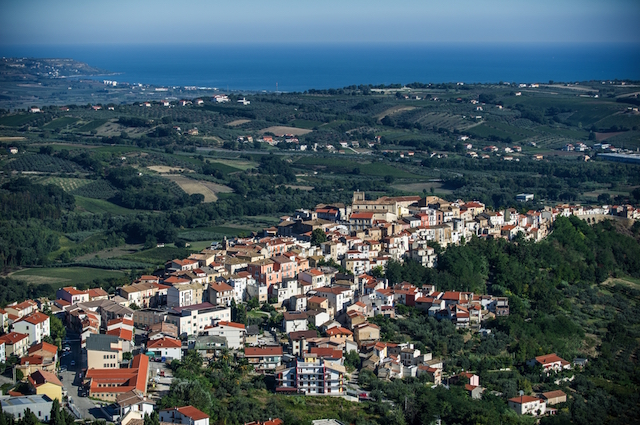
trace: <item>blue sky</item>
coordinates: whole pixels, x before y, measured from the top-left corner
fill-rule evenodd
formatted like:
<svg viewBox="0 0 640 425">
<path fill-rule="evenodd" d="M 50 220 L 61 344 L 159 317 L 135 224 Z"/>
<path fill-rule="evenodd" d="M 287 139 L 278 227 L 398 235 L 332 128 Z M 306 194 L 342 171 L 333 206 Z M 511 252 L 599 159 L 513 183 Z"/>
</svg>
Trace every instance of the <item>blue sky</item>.
<svg viewBox="0 0 640 425">
<path fill-rule="evenodd" d="M 0 45 L 37 44 L 74 44 L 257 43 L 345 43 L 378 42 L 461 43 L 640 42 L 640 0 L 534 0 L 441 0 L 437 1 L 397 0 L 393 1 L 335 0 L 312 1 L 300 0 L 235 0 L 231 1 L 205 0 L 112 0 L 108 1 L 86 0 L 0 0 Z"/>
</svg>

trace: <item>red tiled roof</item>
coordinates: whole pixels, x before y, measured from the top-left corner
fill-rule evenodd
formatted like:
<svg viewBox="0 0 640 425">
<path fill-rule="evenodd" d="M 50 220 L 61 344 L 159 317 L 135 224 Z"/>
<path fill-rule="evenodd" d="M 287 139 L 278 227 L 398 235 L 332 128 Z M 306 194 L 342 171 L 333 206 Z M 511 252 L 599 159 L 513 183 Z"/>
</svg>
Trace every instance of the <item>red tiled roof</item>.
<svg viewBox="0 0 640 425">
<path fill-rule="evenodd" d="M 52 344 L 51 344 L 44 341 L 42 342 L 37 344 L 29 348 L 28 353 L 31 354 L 37 351 L 43 350 L 47 352 L 52 353 L 54 356 L 58 351 L 58 347 Z"/>
<path fill-rule="evenodd" d="M 220 321 L 216 324 L 219 326 L 227 326 L 236 328 L 241 329 L 246 329 L 245 325 L 243 324 L 227 321 Z"/>
<path fill-rule="evenodd" d="M 166 348 L 181 348 L 182 346 L 181 341 L 176 339 L 164 337 L 159 339 L 148 342 L 147 349 Z"/>
<path fill-rule="evenodd" d="M 541 364 L 544 365 L 558 362 L 563 363 L 567 363 L 566 361 L 558 356 L 554 353 L 551 353 L 551 354 L 540 356 L 535 357 L 535 360 Z"/>
<path fill-rule="evenodd" d="M 532 402 L 538 401 L 536 402 L 540 402 L 543 400 L 538 399 L 538 398 L 526 395 L 522 395 L 524 396 L 520 396 L 509 399 L 508 401 L 520 404 Z"/>
<path fill-rule="evenodd" d="M 329 336 L 340 335 L 352 335 L 352 332 L 349 330 L 340 326 L 326 330 L 326 334 Z"/>
<path fill-rule="evenodd" d="M 38 370 L 30 375 L 28 379 L 31 384 L 35 387 L 42 385 L 48 382 L 62 387 L 63 385 L 55 374 L 47 371 Z"/>
<path fill-rule="evenodd" d="M 50 317 L 43 313 L 39 312 L 34 312 L 22 318 L 19 322 L 25 321 L 34 325 L 42 323 L 50 319 L 48 318 Z"/>
<path fill-rule="evenodd" d="M 245 348 L 245 357 L 255 357 L 266 356 L 281 355 L 283 354 L 283 350 L 281 346 L 271 346 L 267 347 L 249 347 Z"/>
<path fill-rule="evenodd" d="M 12 345 L 26 338 L 28 338 L 28 335 L 16 332 L 11 332 L 11 333 L 0 336 L 0 342 L 4 342 L 9 345 Z"/>
<path fill-rule="evenodd" d="M 309 352 L 312 354 L 316 354 L 317 356 L 323 358 L 340 359 L 344 356 L 341 350 L 335 350 L 331 348 L 312 347 Z"/>
<path fill-rule="evenodd" d="M 185 407 L 174 408 L 183 415 L 195 421 L 209 418 L 209 416 L 203 412 L 196 408 L 192 406 L 183 406 Z"/>
</svg>

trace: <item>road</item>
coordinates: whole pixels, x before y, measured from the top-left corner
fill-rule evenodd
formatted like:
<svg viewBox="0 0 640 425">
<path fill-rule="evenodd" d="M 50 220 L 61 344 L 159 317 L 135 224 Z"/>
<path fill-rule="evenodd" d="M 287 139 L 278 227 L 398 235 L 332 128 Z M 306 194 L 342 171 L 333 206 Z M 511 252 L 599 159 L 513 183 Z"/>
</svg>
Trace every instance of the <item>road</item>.
<svg viewBox="0 0 640 425">
<path fill-rule="evenodd" d="M 80 397 L 78 391 L 82 381 L 79 374 L 83 368 L 86 368 L 86 363 L 81 349 L 79 336 L 68 332 L 64 344 L 70 345 L 71 351 L 61 356 L 60 363 L 63 370 L 66 366 L 67 370 L 58 374 L 62 379 L 63 389 L 67 391 L 70 400 L 81 414 L 83 419 L 91 419 L 89 420 L 100 419 L 111 420 L 104 412 L 101 408 L 97 406 L 93 401 L 86 397 Z"/>
</svg>

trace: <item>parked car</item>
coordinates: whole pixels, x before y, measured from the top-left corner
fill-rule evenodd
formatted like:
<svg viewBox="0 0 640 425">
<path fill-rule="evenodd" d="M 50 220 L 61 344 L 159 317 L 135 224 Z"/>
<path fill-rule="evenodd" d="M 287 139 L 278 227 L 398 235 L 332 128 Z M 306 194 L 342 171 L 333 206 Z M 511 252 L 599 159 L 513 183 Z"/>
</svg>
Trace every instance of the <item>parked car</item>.
<svg viewBox="0 0 640 425">
<path fill-rule="evenodd" d="M 75 366 L 76 363 L 75 360 L 71 360 L 70 364 L 71 366 Z"/>
</svg>

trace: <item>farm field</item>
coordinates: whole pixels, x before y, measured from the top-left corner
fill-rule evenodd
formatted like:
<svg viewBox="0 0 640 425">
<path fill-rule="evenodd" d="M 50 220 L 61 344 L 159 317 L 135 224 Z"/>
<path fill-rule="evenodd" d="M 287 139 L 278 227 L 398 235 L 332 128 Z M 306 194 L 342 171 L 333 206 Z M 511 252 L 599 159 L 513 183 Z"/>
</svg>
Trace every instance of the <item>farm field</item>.
<svg viewBox="0 0 640 425">
<path fill-rule="evenodd" d="M 11 274 L 11 278 L 33 284 L 49 284 L 56 288 L 88 283 L 96 279 L 118 278 L 124 276 L 123 272 L 84 267 L 62 267 L 58 268 L 32 268 L 19 271 Z"/>
<path fill-rule="evenodd" d="M 277 135 L 292 134 L 298 136 L 304 135 L 312 132 L 313 130 L 301 128 L 284 126 L 270 126 L 272 127 L 265 128 L 259 131 L 263 134 L 268 132 Z"/>
<path fill-rule="evenodd" d="M 232 189 L 226 186 L 206 181 L 200 181 L 179 175 L 173 175 L 163 174 L 162 176 L 178 184 L 183 191 L 190 195 L 193 194 L 203 194 L 205 203 L 217 201 L 218 198 L 217 193 L 233 193 Z"/>
<path fill-rule="evenodd" d="M 81 212 L 87 212 L 97 214 L 107 213 L 117 215 L 123 215 L 135 213 L 135 211 L 114 204 L 105 200 L 99 199 L 95 199 L 79 196 L 75 196 L 76 202 L 76 209 Z"/>
<path fill-rule="evenodd" d="M 228 126 L 233 127 L 238 126 L 251 122 L 251 120 L 245 119 L 238 119 L 240 120 L 235 120 L 226 124 Z"/>
</svg>

